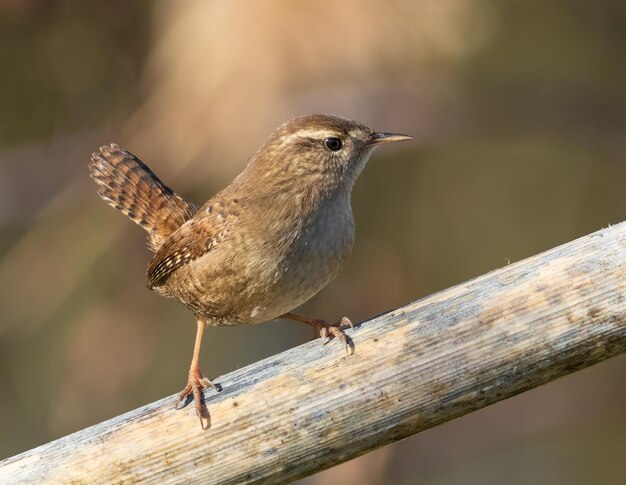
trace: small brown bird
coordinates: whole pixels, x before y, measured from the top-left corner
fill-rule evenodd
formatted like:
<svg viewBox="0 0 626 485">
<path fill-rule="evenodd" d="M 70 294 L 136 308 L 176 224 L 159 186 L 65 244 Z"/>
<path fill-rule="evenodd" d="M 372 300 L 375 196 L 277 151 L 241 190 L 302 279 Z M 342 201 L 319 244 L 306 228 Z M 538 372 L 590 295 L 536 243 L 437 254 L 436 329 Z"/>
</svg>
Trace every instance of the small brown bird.
<svg viewBox="0 0 626 485">
<path fill-rule="evenodd" d="M 233 182 L 198 209 L 173 192 L 138 158 L 116 145 L 104 146 L 92 154 L 89 170 L 101 197 L 147 231 L 149 248 L 156 252 L 147 270 L 147 287 L 164 296 L 176 298 L 196 314 L 197 332 L 187 383 L 175 406 L 192 393 L 202 425 L 201 389 L 214 385 L 201 372 L 198 363 L 204 325 L 225 326 L 258 323 L 277 318 L 293 319 L 310 325 L 324 338 L 334 336 L 349 350 L 342 326 L 353 324 L 345 317 L 335 324 L 295 314 L 290 312 L 312 297 L 336 277 L 351 251 L 354 240 L 354 221 L 350 202 L 352 187 L 374 149 L 381 144 L 412 139 L 407 135 L 377 132 L 357 122 L 329 115 L 310 115 L 296 118 L 281 125 L 252 157 L 246 168 Z"/>
</svg>

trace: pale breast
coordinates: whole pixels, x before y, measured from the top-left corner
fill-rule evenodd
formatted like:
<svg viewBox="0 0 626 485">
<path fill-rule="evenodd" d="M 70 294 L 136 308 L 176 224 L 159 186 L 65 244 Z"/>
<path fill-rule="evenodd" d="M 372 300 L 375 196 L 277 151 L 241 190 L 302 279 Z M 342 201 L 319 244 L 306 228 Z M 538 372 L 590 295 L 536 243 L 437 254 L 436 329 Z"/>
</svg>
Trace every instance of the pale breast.
<svg viewBox="0 0 626 485">
<path fill-rule="evenodd" d="M 207 316 L 212 325 L 231 325 L 260 323 L 277 317 L 294 309 L 312 297 L 337 276 L 344 262 L 350 254 L 354 239 L 354 222 L 348 196 L 321 203 L 312 216 L 303 220 L 274 224 L 279 230 L 256 231 L 253 237 L 233 226 L 228 239 L 198 260 L 191 263 L 184 272 L 172 275 L 172 288 L 176 289 L 174 296 L 195 312 Z"/>
<path fill-rule="evenodd" d="M 294 240 L 290 251 L 281 263 L 280 277 L 276 282 L 272 296 L 274 309 L 269 306 L 263 317 L 272 318 L 292 310 L 311 298 L 335 278 L 339 273 L 350 254 L 354 243 L 354 221 L 349 201 L 335 200 L 334 203 L 328 203 L 319 208 L 314 217 L 303 227 L 298 238 Z"/>
</svg>

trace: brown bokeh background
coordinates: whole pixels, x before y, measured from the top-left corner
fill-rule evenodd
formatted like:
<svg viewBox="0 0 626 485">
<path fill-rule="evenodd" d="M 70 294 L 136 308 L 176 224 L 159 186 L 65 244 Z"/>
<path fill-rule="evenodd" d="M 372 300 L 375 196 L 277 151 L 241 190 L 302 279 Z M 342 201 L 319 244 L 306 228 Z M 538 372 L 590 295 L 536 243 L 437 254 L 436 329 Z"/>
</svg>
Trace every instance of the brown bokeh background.
<svg viewBox="0 0 626 485">
<path fill-rule="evenodd" d="M 137 154 L 179 193 L 200 204 L 244 168 L 247 158 L 280 122 L 304 113 L 332 113 L 359 120 L 378 129 L 414 134 L 416 142 L 378 150 L 352 194 L 358 234 L 353 255 L 339 279 L 303 307 L 303 312 L 334 320 L 345 314 L 361 320 L 626 218 L 626 4 L 622 1 L 465 0 L 325 1 L 75 1 L 13 0 L 0 3 L 0 441 L 1 459 L 178 391 L 186 375 L 195 331 L 193 316 L 180 305 L 145 290 L 145 267 L 150 258 L 141 229 L 99 200 L 87 171 L 87 159 L 98 146 L 115 141 Z M 626 359 L 624 355 L 301 481 L 309 485 L 339 482 L 345 484 L 621 483 L 626 449 Z M 249 328 L 208 328 L 201 366 L 211 378 L 309 340 L 309 329 L 281 320 Z"/>
</svg>

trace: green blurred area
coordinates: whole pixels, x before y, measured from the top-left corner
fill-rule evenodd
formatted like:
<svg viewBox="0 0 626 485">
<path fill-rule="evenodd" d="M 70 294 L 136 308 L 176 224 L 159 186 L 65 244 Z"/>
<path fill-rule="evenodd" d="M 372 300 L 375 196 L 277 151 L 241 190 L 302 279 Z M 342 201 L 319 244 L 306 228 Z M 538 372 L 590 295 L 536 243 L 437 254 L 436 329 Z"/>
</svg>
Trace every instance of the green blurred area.
<svg viewBox="0 0 626 485">
<path fill-rule="evenodd" d="M 331 320 L 346 314 L 357 321 L 626 219 L 626 4 L 620 1 L 572 2 L 458 0 L 329 2 L 72 1 L 16 0 L 0 3 L 0 266 L 0 457 L 7 457 L 178 391 L 184 383 L 195 334 L 194 318 L 183 306 L 145 290 L 145 269 L 150 257 L 141 230 L 100 201 L 86 170 L 90 153 L 105 143 L 118 142 L 137 154 L 176 191 L 200 204 L 242 170 L 247 158 L 280 122 L 303 113 L 325 112 L 353 118 L 381 130 L 413 133 L 416 142 L 376 153 L 352 194 L 358 235 L 353 255 L 339 279 L 303 307 L 302 312 Z M 316 475 L 303 482 L 468 484 L 473 483 L 621 483 L 626 444 L 626 360 L 622 356 Z M 309 329 L 281 320 L 253 327 L 207 328 L 201 363 L 211 378 L 309 340 Z"/>
</svg>

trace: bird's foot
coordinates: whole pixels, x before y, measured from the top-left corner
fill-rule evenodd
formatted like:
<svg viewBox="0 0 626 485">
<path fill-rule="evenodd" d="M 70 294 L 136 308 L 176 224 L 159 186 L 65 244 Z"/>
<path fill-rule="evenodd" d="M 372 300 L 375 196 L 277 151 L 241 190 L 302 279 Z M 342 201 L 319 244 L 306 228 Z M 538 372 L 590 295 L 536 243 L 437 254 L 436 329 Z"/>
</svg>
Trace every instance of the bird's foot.
<svg viewBox="0 0 626 485">
<path fill-rule="evenodd" d="M 353 348 L 351 339 L 345 334 L 344 329 L 349 327 L 354 329 L 354 326 L 348 317 L 342 317 L 337 323 L 330 323 L 324 320 L 318 319 L 311 319 L 310 324 L 314 330 L 314 338 L 318 336 L 322 338 L 322 344 L 325 345 L 333 339 L 334 336 L 344 346 L 346 353 L 351 354 L 353 353 Z"/>
<path fill-rule="evenodd" d="M 339 342 L 343 344 L 347 353 L 350 354 L 354 353 L 354 345 L 351 338 L 344 333 L 344 329 L 348 327 L 354 328 L 354 326 L 350 320 L 346 317 L 341 318 L 338 322 L 332 324 L 324 320 L 311 318 L 293 313 L 282 314 L 282 318 L 286 318 L 304 323 L 313 327 L 314 331 L 314 338 L 321 336 L 323 345 L 324 345 L 331 341 L 333 338 L 337 338 Z"/>
<path fill-rule="evenodd" d="M 189 370 L 187 386 L 180 392 L 178 399 L 175 406 L 175 409 L 180 409 L 179 404 L 184 400 L 192 393 L 195 404 L 196 413 L 200 420 L 201 427 L 206 430 L 203 419 L 207 419 L 207 427 L 209 422 L 208 410 L 203 406 L 201 389 L 212 387 L 216 387 L 210 380 L 203 375 L 198 365 L 192 365 Z"/>
</svg>

